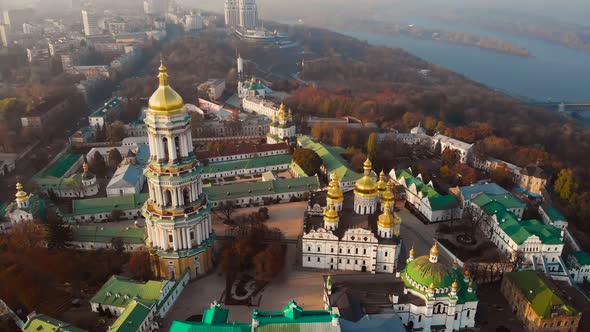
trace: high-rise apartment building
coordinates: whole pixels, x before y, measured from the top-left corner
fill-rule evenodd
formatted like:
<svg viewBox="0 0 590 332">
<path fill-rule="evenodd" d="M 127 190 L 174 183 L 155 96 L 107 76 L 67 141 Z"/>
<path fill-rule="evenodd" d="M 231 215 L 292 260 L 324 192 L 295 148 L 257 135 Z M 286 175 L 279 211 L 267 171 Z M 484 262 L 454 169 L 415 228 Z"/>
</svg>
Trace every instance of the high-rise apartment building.
<svg viewBox="0 0 590 332">
<path fill-rule="evenodd" d="M 82 16 L 84 30 L 84 34 L 87 36 L 98 35 L 100 35 L 102 31 L 101 30 L 98 25 L 98 16 L 93 11 L 87 10 L 81 10 Z"/>
<path fill-rule="evenodd" d="M 143 5 L 144 3 L 144 14 L 149 15 L 165 17 L 168 11 L 168 0 L 144 0 Z"/>
<path fill-rule="evenodd" d="M 224 6 L 225 22 L 227 26 L 240 26 L 239 13 L 238 0 L 225 0 Z"/>
<path fill-rule="evenodd" d="M 239 10 L 240 26 L 247 29 L 255 29 L 258 25 L 258 13 L 257 6 L 255 0 L 239 0 Z"/>
<path fill-rule="evenodd" d="M 225 22 L 227 26 L 240 27 L 248 29 L 255 29 L 258 25 L 258 11 L 257 6 L 255 0 L 225 0 L 224 6 Z"/>
</svg>

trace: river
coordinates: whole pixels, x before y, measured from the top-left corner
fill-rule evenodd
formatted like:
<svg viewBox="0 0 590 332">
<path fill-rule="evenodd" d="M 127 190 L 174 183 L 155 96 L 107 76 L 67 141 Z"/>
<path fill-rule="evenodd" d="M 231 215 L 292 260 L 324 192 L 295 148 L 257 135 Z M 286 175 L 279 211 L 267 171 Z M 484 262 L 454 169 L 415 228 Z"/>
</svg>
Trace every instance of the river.
<svg viewBox="0 0 590 332">
<path fill-rule="evenodd" d="M 533 57 L 523 57 L 438 41 L 416 39 L 404 36 L 382 34 L 366 31 L 338 31 L 341 33 L 365 40 L 371 44 L 392 47 L 399 47 L 425 60 L 449 69 L 488 86 L 518 96 L 523 96 L 542 101 L 549 99 L 557 101 L 590 101 L 590 53 L 575 50 L 544 41 L 483 30 L 461 24 L 433 21 L 421 18 L 407 21 L 422 27 L 443 29 L 450 31 L 464 31 L 509 41 L 519 46 L 529 49 Z"/>
</svg>

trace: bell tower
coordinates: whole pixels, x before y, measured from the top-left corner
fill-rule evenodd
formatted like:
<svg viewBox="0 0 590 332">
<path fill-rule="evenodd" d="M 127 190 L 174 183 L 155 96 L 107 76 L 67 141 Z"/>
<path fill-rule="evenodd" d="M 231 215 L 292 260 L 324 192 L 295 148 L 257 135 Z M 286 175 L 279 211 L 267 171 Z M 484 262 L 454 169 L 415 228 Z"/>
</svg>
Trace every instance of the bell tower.
<svg viewBox="0 0 590 332">
<path fill-rule="evenodd" d="M 169 86 L 167 69 L 162 63 L 159 69 L 159 87 L 150 97 L 145 120 L 148 130 L 148 139 L 150 151 L 150 160 L 144 171 L 148 183 L 149 197 L 142 210 L 146 223 L 147 238 L 146 243 L 153 257 L 153 269 L 159 277 L 174 279 L 180 277 L 187 269 L 192 278 L 207 272 L 212 266 L 214 233 L 211 227 L 210 210 L 202 190 L 201 172 L 203 167 L 196 159 L 193 149 L 190 122 L 191 118 L 184 106 L 182 97 Z"/>
</svg>

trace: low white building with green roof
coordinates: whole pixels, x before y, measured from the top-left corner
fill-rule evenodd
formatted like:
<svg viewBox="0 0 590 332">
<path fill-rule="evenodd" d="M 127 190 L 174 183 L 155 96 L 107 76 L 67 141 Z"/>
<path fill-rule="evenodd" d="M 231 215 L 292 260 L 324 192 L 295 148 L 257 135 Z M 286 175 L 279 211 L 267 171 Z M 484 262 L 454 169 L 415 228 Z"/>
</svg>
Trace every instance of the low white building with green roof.
<svg viewBox="0 0 590 332">
<path fill-rule="evenodd" d="M 99 191 L 99 185 L 96 180 L 96 177 L 88 171 L 87 165 L 83 167 L 84 163 L 83 155 L 77 154 L 72 154 L 64 150 L 57 155 L 48 166 L 33 176 L 32 181 L 38 186 L 40 190 L 50 195 L 52 194 L 58 197 L 78 198 L 89 197 L 97 195 Z"/>
<path fill-rule="evenodd" d="M 188 283 L 190 275 L 187 270 L 178 280 L 168 280 L 140 282 L 121 276 L 113 275 L 94 296 L 90 301 L 92 311 L 97 312 L 110 312 L 119 318 L 110 326 L 109 331 L 126 332 L 138 332 L 151 331 L 158 328 L 156 321 L 164 318 Z"/>
<path fill-rule="evenodd" d="M 144 228 L 134 227 L 103 226 L 87 225 L 75 225 L 71 227 L 72 229 L 72 240 L 68 243 L 76 249 L 87 250 L 111 249 L 114 243 L 119 240 L 125 245 L 123 247 L 125 251 L 136 251 L 145 249 L 145 240 L 146 236 Z"/>
<path fill-rule="evenodd" d="M 419 212 L 424 218 L 430 222 L 437 222 L 460 218 L 461 210 L 459 204 L 455 196 L 450 194 L 442 195 L 435 190 L 432 182 L 424 183 L 421 173 L 414 177 L 413 171 L 409 167 L 408 169 L 390 170 L 389 175 L 395 185 L 404 187 L 406 202 L 413 207 L 415 212 Z"/>
<path fill-rule="evenodd" d="M 212 207 L 217 207 L 227 201 L 231 201 L 234 205 L 244 207 L 262 205 L 271 201 L 290 202 L 293 198 L 302 199 L 304 193 L 317 190 L 321 187 L 317 176 L 303 177 L 287 179 L 279 179 L 261 182 L 252 182 L 238 183 L 220 186 L 203 187 L 203 191 L 207 196 Z"/>
<path fill-rule="evenodd" d="M 583 251 L 575 251 L 568 255 L 566 262 L 568 269 L 568 273 L 572 280 L 577 283 L 585 283 L 590 281 L 590 256 L 587 252 Z"/>
<path fill-rule="evenodd" d="M 547 206 L 539 205 L 538 211 L 540 215 L 543 222 L 547 224 L 552 225 L 559 228 L 563 230 L 567 229 L 568 223 L 567 218 L 558 210 L 554 207 L 550 205 L 545 205 Z"/>
<path fill-rule="evenodd" d="M 470 210 L 471 217 L 479 226 L 484 234 L 489 234 L 491 242 L 495 244 L 500 251 L 514 259 L 522 256 L 526 260 L 521 263 L 526 265 L 530 264 L 535 268 L 551 274 L 565 275 L 566 271 L 565 265 L 561 257 L 564 245 L 563 238 L 563 230 L 549 224 L 545 224 L 537 220 L 522 220 L 523 203 L 510 193 L 498 195 L 482 193 L 471 199 L 467 208 Z"/>
<path fill-rule="evenodd" d="M 258 157 L 236 161 L 211 163 L 203 168 L 202 179 L 216 178 L 233 177 L 233 176 L 261 174 L 265 172 L 272 171 L 279 172 L 288 170 L 290 168 L 291 160 L 291 156 L 288 154 L 284 154 L 280 155 Z"/>
<path fill-rule="evenodd" d="M 34 312 L 27 316 L 27 320 L 24 324 L 24 326 L 20 329 L 24 332 L 86 332 L 86 330 L 81 329 L 74 326 L 68 323 L 64 322 L 43 314 L 37 314 Z"/>
<path fill-rule="evenodd" d="M 349 165 L 340 155 L 344 153 L 344 149 L 340 147 L 334 147 L 317 141 L 309 136 L 304 135 L 297 138 L 297 146 L 309 149 L 317 153 L 322 160 L 320 171 L 326 179 L 331 179 L 331 174 L 335 173 L 340 181 L 340 187 L 346 192 L 354 189 L 356 181 L 362 177 L 362 174 L 354 171 L 350 169 Z"/>
<path fill-rule="evenodd" d="M 120 219 L 125 219 L 132 220 L 140 216 L 141 209 L 149 197 L 148 193 L 139 193 L 141 194 L 128 195 L 113 197 L 108 197 L 84 199 L 72 200 L 72 212 L 64 214 L 64 218 L 70 222 L 88 222 L 107 221 L 112 219 L 114 210 L 121 211 Z"/>
</svg>

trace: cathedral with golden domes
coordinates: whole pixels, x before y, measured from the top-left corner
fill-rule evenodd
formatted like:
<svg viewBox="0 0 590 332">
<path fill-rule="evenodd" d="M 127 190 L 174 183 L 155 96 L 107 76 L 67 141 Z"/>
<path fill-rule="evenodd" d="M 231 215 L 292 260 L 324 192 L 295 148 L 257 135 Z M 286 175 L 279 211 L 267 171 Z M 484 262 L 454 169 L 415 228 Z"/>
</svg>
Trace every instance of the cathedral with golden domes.
<svg viewBox="0 0 590 332">
<path fill-rule="evenodd" d="M 293 115 L 291 110 L 287 111 L 285 106 L 282 102 L 278 111 L 273 114 L 272 121 L 269 125 L 269 132 L 267 136 L 267 143 L 272 144 L 281 143 L 286 141 L 289 142 L 294 142 L 296 135 L 296 128 L 295 123 L 293 120 Z"/>
<path fill-rule="evenodd" d="M 359 271 L 375 273 L 395 273 L 401 243 L 400 232 L 401 218 L 395 212 L 395 199 L 384 173 L 380 174 L 378 182 L 373 175 L 371 161 L 367 159 L 363 165 L 364 173 L 356 182 L 353 191 L 344 193 L 339 179 L 335 173 L 331 175 L 331 179 L 325 191 L 312 193 L 305 219 L 303 240 L 302 261 L 302 266 L 333 270 L 350 271 Z"/>
<path fill-rule="evenodd" d="M 213 243 L 215 236 L 211 226 L 210 207 L 204 194 L 201 174 L 203 167 L 198 161 L 193 150 L 190 122 L 192 118 L 185 108 L 182 97 L 169 85 L 167 69 L 162 63 L 159 69 L 159 86 L 149 99 L 145 120 L 148 130 L 150 158 L 144 172 L 148 182 L 149 198 L 142 209 L 142 213 L 146 220 L 147 245 L 152 257 L 152 268 L 157 276 L 172 279 L 179 277 L 188 269 L 191 279 L 208 272 L 213 267 Z"/>
</svg>

